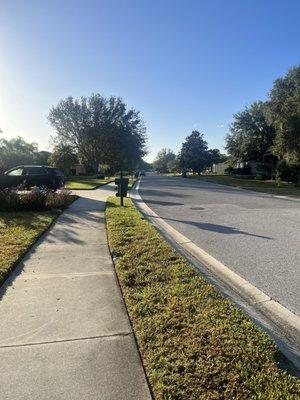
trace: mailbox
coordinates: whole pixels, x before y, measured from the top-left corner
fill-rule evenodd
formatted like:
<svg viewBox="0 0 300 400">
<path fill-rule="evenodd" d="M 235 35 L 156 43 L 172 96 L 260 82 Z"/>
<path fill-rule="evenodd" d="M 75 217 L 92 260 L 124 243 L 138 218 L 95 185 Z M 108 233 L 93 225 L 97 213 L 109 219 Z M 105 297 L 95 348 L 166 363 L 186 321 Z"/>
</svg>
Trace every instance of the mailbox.
<svg viewBox="0 0 300 400">
<path fill-rule="evenodd" d="M 117 191 L 116 196 L 121 197 L 126 197 L 127 195 L 129 179 L 121 177 L 122 178 L 117 178 L 115 179 L 115 183 L 117 186 Z"/>
</svg>

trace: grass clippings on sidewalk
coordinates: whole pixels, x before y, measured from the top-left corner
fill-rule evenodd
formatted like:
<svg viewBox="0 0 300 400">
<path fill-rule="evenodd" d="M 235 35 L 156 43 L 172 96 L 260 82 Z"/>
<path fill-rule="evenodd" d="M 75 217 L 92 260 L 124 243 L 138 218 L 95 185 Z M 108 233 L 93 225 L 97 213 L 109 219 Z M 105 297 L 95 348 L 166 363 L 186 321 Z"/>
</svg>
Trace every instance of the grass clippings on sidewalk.
<svg viewBox="0 0 300 400">
<path fill-rule="evenodd" d="M 22 257 L 30 246 L 34 243 L 39 236 L 47 229 L 58 214 L 58 212 L 50 211 L 42 212 L 27 211 L 23 212 L 0 212 L 0 286 Z"/>
<path fill-rule="evenodd" d="M 280 369 L 277 363 L 279 352 L 272 340 L 246 317 L 244 313 L 218 293 L 211 284 L 207 283 L 160 235 L 138 212 L 130 199 L 125 199 L 125 207 L 119 207 L 117 198 L 112 197 L 108 199 L 106 214 L 110 249 L 115 258 L 116 269 L 150 383 L 156 400 L 215 400 L 219 399 L 238 400 L 255 399 L 264 400 L 292 400 L 300 398 L 300 386 L 298 380 Z"/>
<path fill-rule="evenodd" d="M 279 187 L 275 181 L 267 181 L 251 179 L 247 179 L 239 178 L 229 175 L 188 175 L 188 178 L 192 179 L 208 181 L 214 183 L 226 185 L 236 187 L 269 194 L 296 197 L 300 197 L 300 188 L 291 183 L 282 182 Z"/>
</svg>

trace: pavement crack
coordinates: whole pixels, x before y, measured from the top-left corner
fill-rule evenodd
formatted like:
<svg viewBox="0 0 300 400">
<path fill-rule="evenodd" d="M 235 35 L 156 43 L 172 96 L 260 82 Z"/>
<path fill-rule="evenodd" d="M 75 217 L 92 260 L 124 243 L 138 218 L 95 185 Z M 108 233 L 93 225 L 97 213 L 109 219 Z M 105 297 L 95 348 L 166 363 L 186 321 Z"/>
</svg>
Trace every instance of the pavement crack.
<svg viewBox="0 0 300 400">
<path fill-rule="evenodd" d="M 132 336 L 134 332 L 119 332 L 119 333 L 103 335 L 93 336 L 84 337 L 67 339 L 49 341 L 39 342 L 28 343 L 18 344 L 4 345 L 0 345 L 0 350 L 2 349 L 9 348 L 26 347 L 42 345 L 48 345 L 60 343 L 64 343 L 80 341 L 109 338 L 120 337 Z"/>
</svg>

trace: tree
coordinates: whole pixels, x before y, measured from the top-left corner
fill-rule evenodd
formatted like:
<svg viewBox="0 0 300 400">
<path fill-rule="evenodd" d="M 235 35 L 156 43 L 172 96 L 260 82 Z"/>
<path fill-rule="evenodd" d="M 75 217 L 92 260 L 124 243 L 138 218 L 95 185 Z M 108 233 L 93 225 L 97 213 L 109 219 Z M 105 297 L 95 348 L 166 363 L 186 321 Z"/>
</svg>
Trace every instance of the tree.
<svg viewBox="0 0 300 400">
<path fill-rule="evenodd" d="M 23 164 L 35 164 L 38 150 L 37 143 L 28 143 L 22 137 L 17 137 L 10 140 L 4 139 L 5 138 L 0 139 L 0 169 L 3 171 L 18 165 Z"/>
<path fill-rule="evenodd" d="M 156 171 L 163 173 L 169 172 L 169 167 L 171 162 L 172 162 L 176 159 L 176 155 L 175 154 L 172 150 L 165 148 L 158 152 L 158 153 L 153 163 L 153 166 Z"/>
<path fill-rule="evenodd" d="M 113 97 L 106 98 L 98 94 L 93 94 L 88 98 L 82 97 L 76 100 L 71 97 L 60 101 L 56 107 L 52 107 L 48 117 L 51 124 L 56 130 L 56 142 L 65 144 L 71 147 L 83 164 L 92 167 L 96 172 L 100 163 L 112 166 L 115 170 L 122 169 L 132 169 L 143 156 L 147 153 L 146 144 L 146 131 L 144 123 L 140 116 L 139 112 L 133 109 L 128 110 L 126 105 L 121 98 Z"/>
<path fill-rule="evenodd" d="M 35 158 L 36 158 L 36 162 L 34 163 L 41 165 L 48 165 L 49 163 L 49 159 L 51 155 L 51 152 L 45 151 L 38 151 Z"/>
<path fill-rule="evenodd" d="M 71 167 L 78 163 L 78 159 L 76 154 L 74 154 L 72 147 L 68 145 L 62 144 L 60 144 L 55 147 L 53 152 L 49 158 L 50 165 L 58 168 L 65 172 L 63 173 L 70 174 Z"/>
<path fill-rule="evenodd" d="M 219 149 L 209 149 L 207 153 L 207 162 L 206 167 L 208 167 L 210 168 L 215 164 L 221 163 L 226 161 L 228 157 L 224 154 L 221 153 Z"/>
<path fill-rule="evenodd" d="M 203 134 L 197 131 L 193 131 L 190 135 L 186 137 L 185 141 L 182 145 L 179 157 L 180 161 L 180 165 L 182 169 L 191 170 L 195 173 L 200 173 L 204 168 L 207 164 L 208 160 L 208 146 L 207 142 L 203 139 Z"/>
<path fill-rule="evenodd" d="M 269 100 L 267 103 L 267 113 L 269 121 L 274 127 L 276 131 L 276 136 L 274 142 L 273 150 L 274 154 L 284 159 L 289 162 L 300 163 L 300 65 L 297 65 L 289 70 L 285 77 L 277 79 L 274 84 L 269 95 Z"/>
<path fill-rule="evenodd" d="M 249 107 L 247 107 L 242 111 L 234 115 L 234 121 L 230 127 L 230 132 L 226 138 L 226 149 L 231 157 L 236 161 L 250 161 L 264 162 L 264 155 L 271 149 L 275 135 L 274 127 L 266 120 L 266 104 L 260 101 L 259 102 L 255 102 Z"/>
</svg>

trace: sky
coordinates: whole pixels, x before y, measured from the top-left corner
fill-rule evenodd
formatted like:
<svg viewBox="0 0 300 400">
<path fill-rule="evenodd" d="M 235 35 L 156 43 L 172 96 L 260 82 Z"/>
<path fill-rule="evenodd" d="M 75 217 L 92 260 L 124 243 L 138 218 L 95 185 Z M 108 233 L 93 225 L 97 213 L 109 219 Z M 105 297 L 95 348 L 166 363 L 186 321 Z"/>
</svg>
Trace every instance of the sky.
<svg viewBox="0 0 300 400">
<path fill-rule="evenodd" d="M 158 0 L 79 0 L 50 1 L 20 0 L 0 0 L 0 119 L 1 137 L 10 138 L 20 135 L 30 142 L 37 142 L 41 150 L 51 150 L 51 138 L 55 133 L 47 120 L 49 109 L 61 99 L 70 95 L 74 97 L 87 96 L 93 93 L 121 96 L 128 106 L 139 110 L 146 123 L 149 149 L 147 160 L 151 162 L 159 150 L 166 147 L 178 152 L 185 137 L 194 129 L 202 132 L 210 147 L 223 149 L 225 136 L 234 114 L 257 100 L 265 100 L 274 80 L 285 74 L 290 67 L 300 63 L 300 30 L 299 26 L 300 0 L 200 0 L 196 1 Z"/>
</svg>

